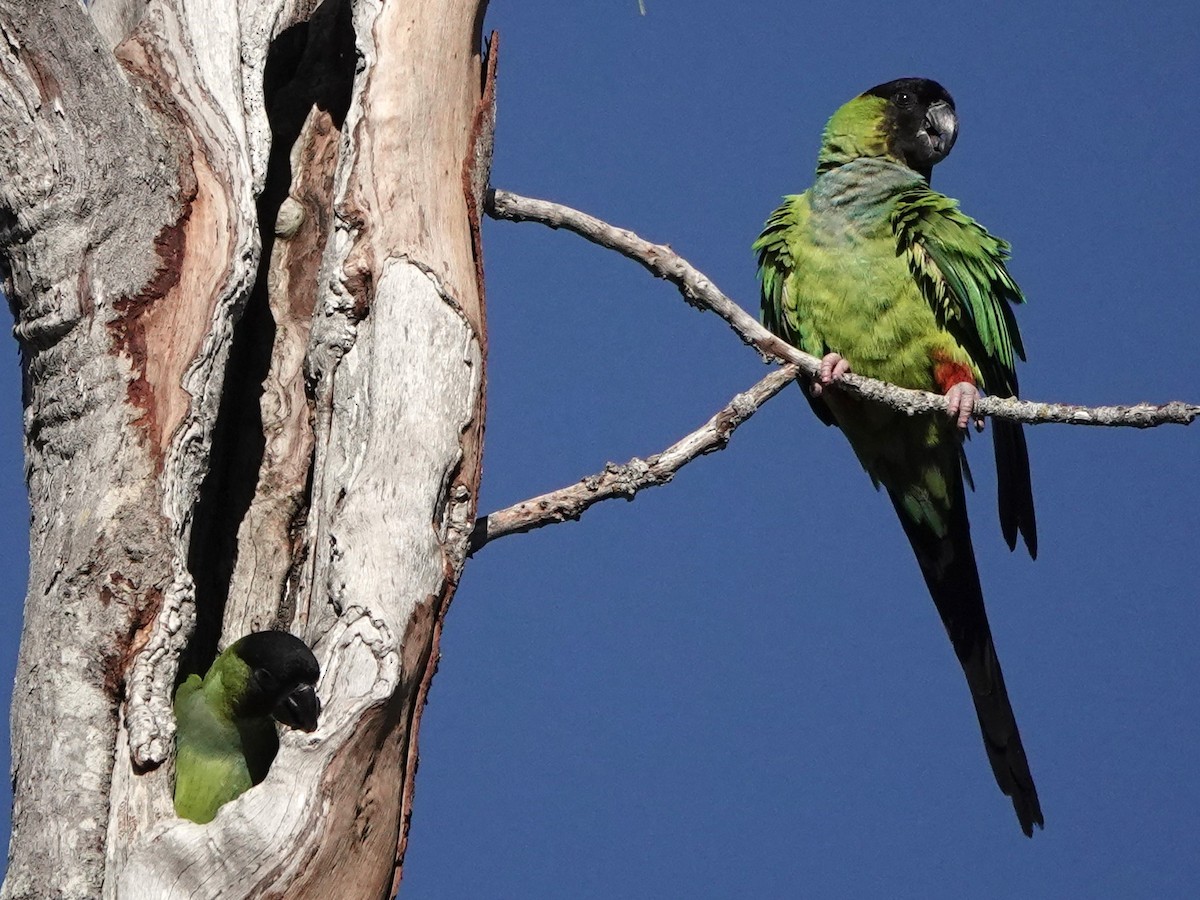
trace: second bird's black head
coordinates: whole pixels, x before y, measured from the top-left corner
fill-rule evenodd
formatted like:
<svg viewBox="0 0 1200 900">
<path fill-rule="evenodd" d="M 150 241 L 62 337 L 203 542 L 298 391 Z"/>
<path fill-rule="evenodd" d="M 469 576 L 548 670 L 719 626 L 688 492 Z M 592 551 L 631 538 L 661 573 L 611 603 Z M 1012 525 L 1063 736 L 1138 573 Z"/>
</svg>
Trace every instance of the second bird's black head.
<svg viewBox="0 0 1200 900">
<path fill-rule="evenodd" d="M 900 161 L 929 180 L 933 166 L 948 156 L 957 136 L 958 124 L 953 97 L 936 81 L 922 78 L 901 78 L 872 88 L 861 95 L 882 98 L 885 102 L 883 130 L 887 140 L 889 152 Z"/>
<path fill-rule="evenodd" d="M 240 639 L 230 648 L 249 668 L 245 692 L 238 706 L 238 715 L 247 716 L 271 715 L 282 724 L 308 732 L 315 730 L 321 707 L 315 688 L 319 675 L 319 664 L 309 647 L 298 638 L 286 632 L 266 631 L 250 634 Z"/>
</svg>

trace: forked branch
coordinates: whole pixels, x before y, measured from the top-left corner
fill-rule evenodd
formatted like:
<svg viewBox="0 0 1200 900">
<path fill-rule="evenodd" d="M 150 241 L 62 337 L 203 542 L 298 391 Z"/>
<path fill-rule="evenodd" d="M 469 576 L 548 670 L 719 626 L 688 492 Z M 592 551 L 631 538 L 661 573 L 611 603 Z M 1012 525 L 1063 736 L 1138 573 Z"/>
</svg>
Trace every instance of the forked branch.
<svg viewBox="0 0 1200 900">
<path fill-rule="evenodd" d="M 665 245 L 650 243 L 634 233 L 562 205 L 494 189 L 488 194 L 487 211 L 494 218 L 515 221 L 536 221 L 555 229 L 563 228 L 636 261 L 657 277 L 673 282 L 690 305 L 719 314 L 745 343 L 756 348 L 766 360 L 783 364 L 748 391 L 738 395 L 702 427 L 655 456 L 618 465 L 609 462 L 603 471 L 565 488 L 535 497 L 478 519 L 470 543 L 470 553 L 499 537 L 579 518 L 593 504 L 616 497 L 632 499 L 641 488 L 668 483 L 678 470 L 699 456 L 725 447 L 733 431 L 801 372 L 811 376 L 817 373 L 820 361 L 780 340 L 716 287 L 710 279 Z M 1164 424 L 1188 424 L 1200 415 L 1200 405 L 1179 402 L 1090 407 L 981 396 L 974 409 L 975 413 L 1031 424 L 1049 423 L 1146 428 Z M 911 415 L 947 410 L 947 400 L 942 395 L 904 388 L 855 374 L 846 374 L 833 387 L 884 404 Z"/>
<path fill-rule="evenodd" d="M 526 500 L 478 519 L 471 537 L 469 553 L 473 553 L 494 539 L 511 534 L 526 532 L 550 524 L 579 519 L 588 508 L 601 501 L 621 497 L 630 500 L 642 489 L 667 483 L 680 468 L 698 457 L 725 447 L 734 431 L 766 402 L 777 394 L 800 374 L 798 368 L 790 364 L 774 370 L 745 392 L 738 394 L 702 426 L 658 454 L 644 459 L 636 457 L 623 464 L 608 463 L 603 471 L 564 488 Z"/>
</svg>

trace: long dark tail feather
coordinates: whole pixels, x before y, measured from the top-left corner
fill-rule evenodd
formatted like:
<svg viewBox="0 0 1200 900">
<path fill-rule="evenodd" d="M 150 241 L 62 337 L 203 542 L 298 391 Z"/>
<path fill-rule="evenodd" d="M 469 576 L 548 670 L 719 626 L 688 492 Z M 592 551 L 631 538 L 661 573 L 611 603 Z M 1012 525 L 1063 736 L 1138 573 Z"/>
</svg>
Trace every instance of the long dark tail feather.
<svg viewBox="0 0 1200 900">
<path fill-rule="evenodd" d="M 906 514 L 898 497 L 888 491 L 919 562 L 929 590 L 964 671 L 972 695 L 988 758 L 1001 791 L 1010 797 L 1023 832 L 1031 838 L 1034 825 L 1044 827 L 1043 816 L 990 631 L 970 537 L 962 480 L 955 479 L 949 533 L 939 538 L 929 526 L 915 521 Z"/>
<path fill-rule="evenodd" d="M 1032 493 L 1028 454 L 1022 424 L 1007 420 L 993 419 L 993 441 L 997 471 L 999 513 L 1002 531 L 1010 550 L 1015 549 L 1018 532 L 1022 535 L 1031 557 L 1036 559 L 1037 553 L 1036 521 Z"/>
</svg>

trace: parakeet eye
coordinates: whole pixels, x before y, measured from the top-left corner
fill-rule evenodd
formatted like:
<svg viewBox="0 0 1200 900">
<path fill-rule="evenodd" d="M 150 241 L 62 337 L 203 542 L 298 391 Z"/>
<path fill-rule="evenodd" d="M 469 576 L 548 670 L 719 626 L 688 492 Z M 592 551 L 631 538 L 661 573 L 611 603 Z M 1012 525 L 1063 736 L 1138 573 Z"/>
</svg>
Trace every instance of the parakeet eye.
<svg viewBox="0 0 1200 900">
<path fill-rule="evenodd" d="M 902 91 L 895 95 L 894 103 L 902 109 L 908 109 L 914 107 L 916 100 L 915 95 L 907 91 Z"/>
<path fill-rule="evenodd" d="M 258 668 L 254 670 L 254 678 L 259 688 L 266 694 L 274 694 L 277 690 L 277 681 L 270 671 L 263 668 Z"/>
</svg>

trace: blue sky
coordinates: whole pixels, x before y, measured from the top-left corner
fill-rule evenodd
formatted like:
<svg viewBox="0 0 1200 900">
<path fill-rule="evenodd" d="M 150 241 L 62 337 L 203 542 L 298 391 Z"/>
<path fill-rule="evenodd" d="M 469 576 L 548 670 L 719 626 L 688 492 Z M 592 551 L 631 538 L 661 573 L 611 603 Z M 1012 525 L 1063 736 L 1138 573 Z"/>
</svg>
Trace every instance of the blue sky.
<svg viewBox="0 0 1200 900">
<path fill-rule="evenodd" d="M 819 425 L 796 390 L 787 390 L 744 426 L 726 451 L 692 464 L 670 486 L 593 509 L 582 521 L 496 542 L 470 563 L 448 618 L 441 665 L 423 722 L 417 796 L 403 895 L 411 898 L 1191 897 L 1200 885 L 1200 768 L 1197 541 L 1200 530 L 1200 426 L 1139 432 L 1039 426 L 1028 433 L 1039 518 L 1040 560 L 1007 552 L 996 522 L 990 441 L 974 441 L 973 532 L 993 629 L 1048 827 L 1026 840 L 989 770 L 962 675 L 887 500 L 874 492 L 839 433 Z M 1200 7 L 1180 1 L 1133 9 L 1118 3 L 909 4 L 689 3 L 625 0 L 585 3 L 494 0 L 488 23 L 502 32 L 495 186 L 564 202 L 673 246 L 747 308 L 758 308 L 750 243 L 781 194 L 808 186 L 822 126 L 833 109 L 863 89 L 905 74 L 937 78 L 957 99 L 961 136 L 933 183 L 1014 247 L 1012 270 L 1031 301 L 1018 314 L 1030 361 L 1020 372 L 1027 398 L 1088 403 L 1199 400 L 1200 166 Z M 485 233 L 490 335 L 489 402 L 482 511 L 498 508 L 673 442 L 762 375 L 762 364 L 718 318 L 689 309 L 674 290 L 615 254 L 534 224 L 488 223 Z M 17 357 L 11 343 L 0 386 L 0 489 L 9 580 L 0 609 L 0 681 L 11 682 L 24 564 Z"/>
</svg>

